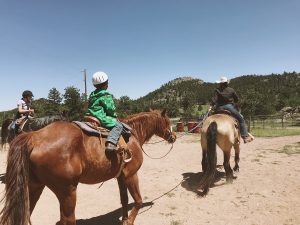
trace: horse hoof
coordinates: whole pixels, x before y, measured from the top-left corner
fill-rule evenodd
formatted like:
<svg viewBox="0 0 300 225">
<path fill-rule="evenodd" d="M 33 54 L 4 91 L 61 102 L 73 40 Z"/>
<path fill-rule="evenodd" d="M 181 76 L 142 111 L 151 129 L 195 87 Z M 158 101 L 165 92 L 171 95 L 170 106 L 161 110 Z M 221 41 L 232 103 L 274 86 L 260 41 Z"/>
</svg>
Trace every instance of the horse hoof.
<svg viewBox="0 0 300 225">
<path fill-rule="evenodd" d="M 235 167 L 232 169 L 236 172 L 239 172 L 239 167 Z"/>
<path fill-rule="evenodd" d="M 122 225 L 128 225 L 128 224 L 127 220 L 122 220 Z"/>
<path fill-rule="evenodd" d="M 130 222 L 126 219 L 127 220 L 122 220 L 122 225 L 132 225 L 134 224 Z"/>
</svg>

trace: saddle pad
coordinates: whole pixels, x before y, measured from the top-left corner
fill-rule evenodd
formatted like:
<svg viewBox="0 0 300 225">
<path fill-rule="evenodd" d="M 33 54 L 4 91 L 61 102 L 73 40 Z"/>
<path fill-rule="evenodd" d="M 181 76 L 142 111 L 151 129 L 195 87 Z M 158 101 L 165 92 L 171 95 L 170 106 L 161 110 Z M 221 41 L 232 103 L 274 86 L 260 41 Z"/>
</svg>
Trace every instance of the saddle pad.
<svg viewBox="0 0 300 225">
<path fill-rule="evenodd" d="M 84 122 L 76 121 L 71 121 L 74 123 L 78 126 L 83 130 L 89 134 L 95 136 L 100 137 L 101 133 L 97 130 L 89 126 Z"/>
</svg>

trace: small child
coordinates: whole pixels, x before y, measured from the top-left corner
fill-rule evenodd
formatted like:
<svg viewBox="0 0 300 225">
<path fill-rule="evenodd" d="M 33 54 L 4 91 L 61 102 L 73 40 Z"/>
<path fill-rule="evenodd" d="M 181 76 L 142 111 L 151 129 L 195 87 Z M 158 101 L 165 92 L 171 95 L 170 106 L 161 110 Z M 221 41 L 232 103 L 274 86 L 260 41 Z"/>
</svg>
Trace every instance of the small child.
<svg viewBox="0 0 300 225">
<path fill-rule="evenodd" d="M 31 104 L 33 96 L 33 93 L 29 90 L 25 90 L 22 94 L 22 99 L 20 99 L 17 103 L 17 113 L 15 117 L 15 130 L 19 133 L 21 132 L 20 127 L 23 123 L 25 119 L 27 119 L 30 115 L 34 113 L 34 109 L 31 109 Z"/>
<path fill-rule="evenodd" d="M 89 103 L 88 110 L 86 114 L 88 116 L 92 116 L 97 118 L 100 122 L 102 127 L 106 128 L 110 130 L 106 143 L 106 152 L 115 152 L 117 149 L 117 144 L 122 132 L 123 128 L 122 123 L 117 120 L 116 108 L 111 94 L 107 91 L 108 85 L 108 77 L 106 73 L 100 71 L 93 74 L 92 79 L 93 84 L 96 89 L 90 94 L 89 99 Z"/>
</svg>

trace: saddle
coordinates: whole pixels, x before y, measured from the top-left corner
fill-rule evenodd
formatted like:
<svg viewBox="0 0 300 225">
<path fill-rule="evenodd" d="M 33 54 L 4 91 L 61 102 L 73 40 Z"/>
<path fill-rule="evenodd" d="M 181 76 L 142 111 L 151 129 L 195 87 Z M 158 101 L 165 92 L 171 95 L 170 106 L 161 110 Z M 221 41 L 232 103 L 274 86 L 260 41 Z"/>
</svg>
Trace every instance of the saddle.
<svg viewBox="0 0 300 225">
<path fill-rule="evenodd" d="M 230 116 L 234 119 L 235 123 L 235 127 L 239 130 L 240 129 L 239 122 L 232 114 L 230 111 L 226 110 L 218 110 L 213 113 L 215 114 L 225 114 Z M 252 140 L 254 140 L 254 136 L 250 133 L 248 131 L 248 134 Z M 245 140 L 244 142 L 246 143 Z"/>
<path fill-rule="evenodd" d="M 238 130 L 239 128 L 239 121 L 234 117 L 230 111 L 226 110 L 217 110 L 212 113 L 214 114 L 224 114 L 229 116 L 233 118 L 235 122 L 235 126 Z"/>
<path fill-rule="evenodd" d="M 15 130 L 16 127 L 17 129 L 16 131 L 18 134 L 22 132 L 25 125 L 28 121 L 29 120 L 28 116 L 23 116 L 19 118 L 11 122 L 11 123 L 8 128 L 10 130 Z"/>
<path fill-rule="evenodd" d="M 102 144 L 102 138 L 106 139 L 108 136 L 110 131 L 107 129 L 103 127 L 101 127 L 101 123 L 100 122 L 97 118 L 90 116 L 85 116 L 83 122 L 79 121 L 73 121 L 73 124 L 74 123 L 78 126 L 85 132 L 89 135 L 99 137 L 99 139 L 102 146 L 103 142 Z M 123 125 L 123 131 L 117 145 L 118 149 L 118 153 L 120 153 L 126 158 L 123 160 L 127 160 L 130 158 L 129 162 L 131 159 L 131 153 L 128 147 L 127 143 L 131 134 L 131 128 L 127 125 L 122 123 Z"/>
</svg>

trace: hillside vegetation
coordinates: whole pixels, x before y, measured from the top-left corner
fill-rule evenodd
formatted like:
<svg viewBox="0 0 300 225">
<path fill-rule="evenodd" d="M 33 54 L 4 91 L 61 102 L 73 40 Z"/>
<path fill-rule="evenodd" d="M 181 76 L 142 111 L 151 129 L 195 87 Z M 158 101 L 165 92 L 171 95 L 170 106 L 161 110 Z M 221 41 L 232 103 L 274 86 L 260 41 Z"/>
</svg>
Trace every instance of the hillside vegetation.
<svg viewBox="0 0 300 225">
<path fill-rule="evenodd" d="M 119 99 L 115 99 L 119 116 L 124 117 L 128 115 L 143 111 L 147 111 L 151 108 L 156 109 L 160 109 L 167 108 L 169 117 L 198 117 L 206 111 L 212 95 L 217 84 L 209 83 L 190 77 L 180 77 L 163 85 L 159 88 L 140 98 L 135 100 L 130 99 L 128 96 L 123 96 Z M 293 72 L 289 73 L 286 72 L 282 74 L 260 75 L 246 75 L 235 78 L 230 81 L 230 86 L 234 88 L 239 96 L 240 100 L 240 104 L 244 116 L 265 115 L 275 114 L 285 107 L 296 107 L 300 106 L 300 73 Z M 64 94 L 61 94 L 56 88 L 52 88 L 49 92 L 47 99 L 38 99 L 33 102 L 33 106 L 36 110 L 37 117 L 56 114 L 63 111 L 67 112 L 67 114 L 70 120 L 77 120 L 82 118 L 84 114 L 84 97 L 77 88 L 71 87 L 66 88 Z M 9 117 L 12 118 L 16 109 L 4 112 L 0 112 L 0 119 Z"/>
<path fill-rule="evenodd" d="M 230 86 L 235 89 L 240 99 L 240 103 L 239 104 L 245 116 L 256 115 L 267 115 L 276 113 L 285 107 L 296 107 L 300 105 L 300 74 L 295 72 L 291 73 L 264 75 L 248 75 L 235 78 L 230 81 Z M 158 89 L 141 98 L 134 100 L 130 100 L 127 96 L 120 99 L 119 103 L 122 113 L 129 114 L 133 113 L 139 110 L 143 111 L 149 108 L 167 108 L 170 116 L 174 117 L 181 116 L 197 116 L 207 109 L 205 106 L 209 104 L 212 95 L 217 85 L 213 83 L 207 83 L 197 79 L 179 78 L 169 82 Z"/>
</svg>

